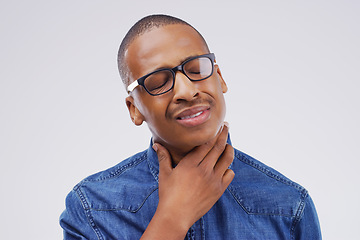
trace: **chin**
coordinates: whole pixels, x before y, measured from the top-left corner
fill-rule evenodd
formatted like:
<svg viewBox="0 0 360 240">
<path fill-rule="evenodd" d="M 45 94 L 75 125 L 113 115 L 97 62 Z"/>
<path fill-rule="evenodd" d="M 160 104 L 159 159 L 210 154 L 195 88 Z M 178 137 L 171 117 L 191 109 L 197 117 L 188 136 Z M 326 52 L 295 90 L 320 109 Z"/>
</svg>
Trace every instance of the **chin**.
<svg viewBox="0 0 360 240">
<path fill-rule="evenodd" d="M 222 126 L 223 121 L 218 121 L 220 122 L 215 124 L 213 123 L 196 130 L 188 131 L 176 131 L 171 133 L 171 134 L 167 131 L 162 134 L 158 132 L 154 131 L 150 128 L 149 128 L 152 133 L 154 141 L 158 142 L 165 146 L 172 147 L 170 148 L 176 149 L 187 152 L 196 147 L 204 144 L 215 138 Z"/>
<path fill-rule="evenodd" d="M 207 129 L 206 131 L 202 131 L 201 133 L 194 133 L 194 136 L 190 136 L 185 142 L 193 148 L 204 144 L 208 142 L 216 137 L 221 127 L 221 124 L 219 127 L 211 129 Z"/>
</svg>

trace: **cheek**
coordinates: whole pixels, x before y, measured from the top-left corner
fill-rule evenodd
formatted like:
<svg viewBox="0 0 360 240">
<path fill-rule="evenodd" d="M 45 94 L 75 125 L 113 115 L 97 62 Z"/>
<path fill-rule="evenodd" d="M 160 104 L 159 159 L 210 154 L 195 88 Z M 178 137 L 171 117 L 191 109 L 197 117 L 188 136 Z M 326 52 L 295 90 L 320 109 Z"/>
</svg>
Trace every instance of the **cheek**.
<svg viewBox="0 0 360 240">
<path fill-rule="evenodd" d="M 166 113 L 167 106 L 165 101 L 162 101 L 161 97 L 154 97 L 150 95 L 145 97 L 141 98 L 141 101 L 138 101 L 138 108 L 141 113 L 144 117 L 144 121 L 149 125 L 159 125 L 164 124 L 163 122 L 165 121 Z"/>
<path fill-rule="evenodd" d="M 204 92 L 209 95 L 214 99 L 215 99 L 217 106 L 218 104 L 220 108 L 225 108 L 225 102 L 224 95 L 220 79 L 216 78 L 212 78 L 214 79 L 208 79 L 211 81 L 206 82 L 204 81 L 202 86 L 203 92 Z"/>
<path fill-rule="evenodd" d="M 211 89 L 209 89 L 209 94 L 215 99 L 217 107 L 217 109 L 221 122 L 224 120 L 226 112 L 226 108 L 225 99 L 221 83 L 219 80 L 220 79 L 215 79 L 215 80 L 214 84 L 211 84 Z"/>
</svg>

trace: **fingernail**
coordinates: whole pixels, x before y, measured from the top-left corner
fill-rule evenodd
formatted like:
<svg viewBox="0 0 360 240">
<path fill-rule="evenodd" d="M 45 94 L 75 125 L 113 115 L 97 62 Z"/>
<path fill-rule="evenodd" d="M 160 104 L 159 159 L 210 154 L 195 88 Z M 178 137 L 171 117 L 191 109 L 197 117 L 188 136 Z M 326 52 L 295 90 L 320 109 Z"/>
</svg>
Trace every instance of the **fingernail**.
<svg viewBox="0 0 360 240">
<path fill-rule="evenodd" d="M 157 144 L 153 144 L 152 148 L 153 148 L 156 153 L 158 151 L 158 147 Z"/>
<path fill-rule="evenodd" d="M 229 123 L 225 121 L 224 124 L 228 129 L 229 127 Z"/>
</svg>

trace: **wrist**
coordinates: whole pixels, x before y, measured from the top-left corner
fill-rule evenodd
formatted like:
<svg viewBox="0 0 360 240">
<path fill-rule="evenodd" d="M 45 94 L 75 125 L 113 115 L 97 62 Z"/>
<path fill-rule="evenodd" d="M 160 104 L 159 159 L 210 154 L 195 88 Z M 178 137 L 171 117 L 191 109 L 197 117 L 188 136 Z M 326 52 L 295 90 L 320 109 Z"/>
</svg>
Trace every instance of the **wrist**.
<svg viewBox="0 0 360 240">
<path fill-rule="evenodd" d="M 181 212 L 176 209 L 170 209 L 166 208 L 162 209 L 159 205 L 158 208 L 154 216 L 155 218 L 155 215 L 158 220 L 159 218 L 159 222 L 162 222 L 163 226 L 178 234 L 179 235 L 183 235 L 184 238 L 186 234 L 193 223 L 189 220 L 189 216 L 185 214 L 181 214 Z"/>
<path fill-rule="evenodd" d="M 192 224 L 191 224 L 180 216 L 164 209 L 163 211 L 159 206 L 148 226 L 141 239 L 184 239 L 186 235 L 188 230 Z"/>
</svg>

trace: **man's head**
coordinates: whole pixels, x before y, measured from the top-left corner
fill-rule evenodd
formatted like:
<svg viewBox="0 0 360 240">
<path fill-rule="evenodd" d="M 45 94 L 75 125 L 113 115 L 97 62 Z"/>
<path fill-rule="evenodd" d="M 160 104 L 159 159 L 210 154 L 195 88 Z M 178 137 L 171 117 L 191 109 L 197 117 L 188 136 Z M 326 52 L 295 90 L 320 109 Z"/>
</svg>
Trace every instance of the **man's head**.
<svg viewBox="0 0 360 240">
<path fill-rule="evenodd" d="M 162 144 L 173 154 L 182 154 L 214 138 L 221 127 L 225 116 L 225 103 L 223 93 L 227 92 L 227 87 L 222 77 L 219 67 L 211 65 L 213 72 L 211 76 L 201 81 L 192 81 L 181 71 L 176 71 L 174 85 L 172 89 L 164 94 L 156 96 L 151 95 L 141 86 L 137 86 L 125 100 L 132 120 L 136 125 L 140 125 L 145 121 L 152 133 L 154 141 Z M 129 32 L 122 43 L 119 52 L 119 70 L 126 86 L 146 75 L 157 70 L 165 68 L 173 68 L 193 57 L 208 54 L 209 50 L 205 40 L 193 27 L 181 20 L 167 16 L 151 16 L 139 21 Z"/>
<path fill-rule="evenodd" d="M 129 86 L 129 70 L 127 64 L 125 60 L 125 54 L 129 46 L 133 40 L 147 32 L 153 30 L 151 29 L 157 28 L 168 25 L 175 24 L 181 24 L 186 25 L 194 29 L 199 35 L 203 40 L 208 50 L 208 48 L 205 40 L 199 32 L 188 23 L 178 18 L 172 16 L 166 15 L 150 15 L 141 19 L 132 26 L 122 41 L 118 53 L 118 67 L 120 75 L 125 86 Z"/>
</svg>

